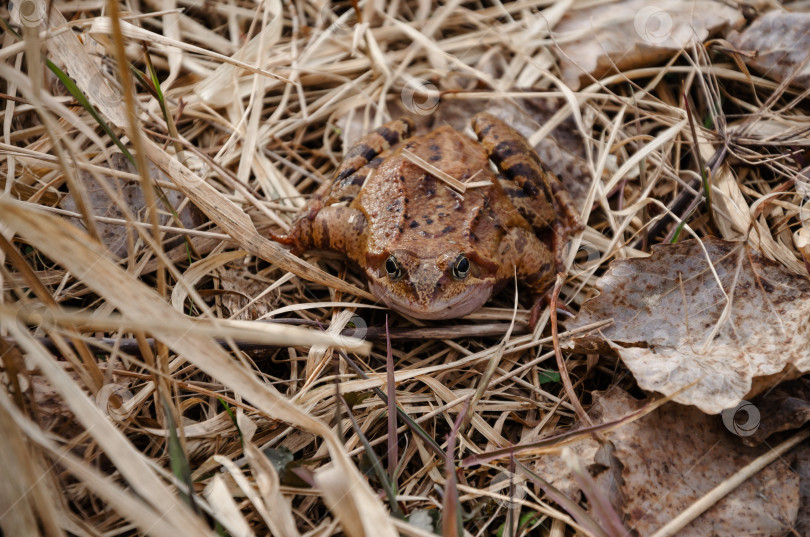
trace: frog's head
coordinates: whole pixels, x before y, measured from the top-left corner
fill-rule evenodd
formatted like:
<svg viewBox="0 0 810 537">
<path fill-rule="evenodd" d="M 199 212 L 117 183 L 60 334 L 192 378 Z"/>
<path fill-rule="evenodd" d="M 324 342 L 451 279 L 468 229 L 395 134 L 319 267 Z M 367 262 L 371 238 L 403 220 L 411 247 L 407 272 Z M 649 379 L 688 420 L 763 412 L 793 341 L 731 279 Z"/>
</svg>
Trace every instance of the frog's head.
<svg viewBox="0 0 810 537">
<path fill-rule="evenodd" d="M 422 319 L 443 319 L 464 316 L 481 307 L 491 296 L 495 283 L 495 274 L 481 263 L 474 262 L 470 255 L 463 252 L 451 251 L 420 256 L 410 250 L 401 249 L 388 252 L 381 256 L 379 262 L 370 264 L 367 273 L 371 292 L 389 307 L 403 314 Z"/>
</svg>

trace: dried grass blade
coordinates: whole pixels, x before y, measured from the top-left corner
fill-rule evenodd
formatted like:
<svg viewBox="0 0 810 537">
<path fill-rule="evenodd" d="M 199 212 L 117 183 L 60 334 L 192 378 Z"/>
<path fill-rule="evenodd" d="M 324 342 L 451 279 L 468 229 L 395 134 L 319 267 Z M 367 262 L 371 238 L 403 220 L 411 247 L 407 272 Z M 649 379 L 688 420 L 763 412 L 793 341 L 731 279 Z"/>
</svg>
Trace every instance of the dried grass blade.
<svg viewBox="0 0 810 537">
<path fill-rule="evenodd" d="M 119 101 L 102 98 L 98 95 L 113 95 L 117 93 L 100 69 L 98 65 L 89 55 L 73 31 L 53 32 L 45 42 L 49 53 L 54 59 L 56 64 L 65 65 L 67 72 L 85 92 L 99 109 L 116 125 L 121 126 L 126 125 L 126 112 Z M 48 0 L 29 0 L 27 9 L 31 9 L 32 4 L 35 12 L 48 14 L 40 20 L 39 28 L 44 31 L 68 26 L 68 22 L 59 10 L 57 6 Z"/>
<path fill-rule="evenodd" d="M 264 504 L 264 511 L 270 512 L 266 521 L 273 534 L 282 537 L 299 537 L 300 535 L 297 529 L 292 509 L 291 501 L 280 492 L 280 481 L 278 473 L 265 455 L 249 440 L 244 447 L 246 457 L 249 463 L 258 489 Z"/>
<path fill-rule="evenodd" d="M 5 324 L 27 356 L 41 371 L 61 397 L 76 419 L 95 440 L 139 497 L 147 499 L 155 510 L 166 513 L 172 524 L 202 535 L 213 535 L 202 520 L 196 517 L 180 499 L 169 491 L 168 487 L 155 474 L 152 468 L 144 459 L 143 454 L 136 449 L 101 411 L 52 356 L 11 318 L 4 314 L 0 314 Z"/>
<path fill-rule="evenodd" d="M 205 488 L 203 494 L 211 507 L 217 521 L 224 526 L 229 535 L 236 537 L 251 537 L 255 535 L 234 500 L 223 478 L 219 475 L 215 475 Z"/>
<path fill-rule="evenodd" d="M 371 463 L 375 473 L 388 499 L 389 505 L 393 514 L 400 518 L 404 517 L 396 501 L 396 490 L 384 469 L 381 461 L 370 445 L 368 439 L 357 422 L 348 403 L 343 396 L 338 393 L 338 397 L 345 409 L 354 430 L 365 449 L 366 456 Z"/>
<path fill-rule="evenodd" d="M 389 476 L 393 484 L 396 483 L 396 473 L 398 461 L 398 438 L 396 433 L 397 427 L 396 383 L 395 382 L 393 353 L 391 343 L 390 335 L 388 329 L 388 317 L 386 314 L 385 321 L 386 343 L 386 358 L 387 392 L 388 398 L 387 403 L 388 431 L 388 443 L 387 456 Z"/>
<path fill-rule="evenodd" d="M 556 451 L 565 445 L 575 441 L 582 436 L 611 431 L 626 424 L 644 417 L 675 397 L 697 384 L 698 380 L 687 385 L 671 395 L 648 403 L 641 408 L 620 418 L 613 421 L 586 427 L 545 438 L 537 441 L 496 450 L 465 458 L 462 462 L 463 467 L 486 463 L 498 459 L 515 456 L 524 452 L 542 453 Z"/>
<path fill-rule="evenodd" d="M 133 25 L 121 20 L 121 28 L 123 35 L 131 39 L 169 46 L 210 57 L 246 70 L 252 73 L 272 78 L 282 82 L 294 85 L 298 84 L 284 77 L 256 67 L 236 59 L 193 45 L 184 42 L 171 39 L 164 36 Z M 102 17 L 94 20 L 88 32 L 97 36 L 102 36 L 113 33 L 111 19 Z"/>
<path fill-rule="evenodd" d="M 467 186 L 466 184 L 454 178 L 446 172 L 426 161 L 412 152 L 403 148 L 402 153 L 407 160 L 416 165 L 437 178 L 443 181 L 450 187 L 461 194 L 465 193 Z"/>
<path fill-rule="evenodd" d="M 430 435 L 420 426 L 403 410 L 397 406 L 396 409 L 399 416 L 414 433 L 430 447 L 431 447 L 436 454 L 440 456 L 444 456 L 444 452 L 434 438 Z M 352 360 L 345 353 L 341 351 L 341 358 L 346 361 L 355 372 L 359 376 L 363 379 L 368 380 L 369 378 L 361 368 Z M 374 392 L 382 400 L 387 403 L 387 397 L 383 391 L 378 387 L 373 387 Z"/>
<path fill-rule="evenodd" d="M 571 472 L 578 486 L 586 496 L 591 510 L 602 523 L 607 533 L 612 537 L 624 537 L 630 533 L 624 525 L 607 497 L 605 492 L 599 489 L 594 479 L 582 465 L 581 461 L 570 448 L 563 448 L 562 457 Z"/>
<path fill-rule="evenodd" d="M 456 418 L 447 440 L 447 449 L 445 455 L 446 480 L 445 484 L 442 514 L 442 537 L 463 537 L 464 533 L 462 518 L 462 511 L 459 499 L 455 469 L 454 456 L 456 445 L 456 439 L 470 405 L 468 400 Z"/>
</svg>

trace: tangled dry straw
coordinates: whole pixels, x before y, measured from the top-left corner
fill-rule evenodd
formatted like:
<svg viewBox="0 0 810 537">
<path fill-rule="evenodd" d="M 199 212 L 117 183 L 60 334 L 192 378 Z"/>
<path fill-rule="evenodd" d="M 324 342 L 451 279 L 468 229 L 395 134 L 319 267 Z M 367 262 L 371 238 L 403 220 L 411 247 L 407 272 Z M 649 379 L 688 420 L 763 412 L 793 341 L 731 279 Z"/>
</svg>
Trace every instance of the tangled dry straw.
<svg viewBox="0 0 810 537">
<path fill-rule="evenodd" d="M 643 67 L 587 81 L 576 93 L 561 82 L 555 50 L 564 38 L 548 31 L 574 7 L 572 2 L 434 3 L 423 0 L 383 3 L 163 1 L 28 1 L 0 14 L 19 34 L 6 27 L 0 52 L 3 101 L 0 175 L 2 368 L 0 427 L 3 433 L 0 525 L 7 535 L 211 535 L 220 527 L 232 535 L 427 535 L 449 489 L 443 453 L 459 413 L 465 411 L 450 460 L 564 431 L 573 423 L 574 407 L 556 377 L 547 310 L 532 334 L 510 288 L 487 307 L 463 320 L 423 323 L 391 315 L 392 366 L 386 373 L 385 314 L 346 262 L 330 256 L 295 257 L 266 239 L 266 230 L 284 230 L 310 193 L 329 179 L 351 137 L 403 112 L 419 119 L 422 129 L 445 121 L 461 125 L 482 108 L 525 118 L 534 143 L 569 133 L 576 149 L 562 165 L 579 171 L 566 179 L 589 226 L 568 252 L 570 270 L 559 298 L 576 311 L 611 258 L 645 255 L 650 244 L 671 238 L 681 217 L 687 234 L 741 238 L 794 271 L 805 270 L 792 235 L 800 229 L 802 198 L 793 185 L 806 150 L 807 105 L 792 88 L 743 71 L 722 43 L 675 52 L 662 67 Z M 590 535 L 522 474 L 512 479 L 508 461 L 455 471 L 464 527 L 471 535 L 493 535 L 508 519 L 563 535 L 568 527 Z M 615 362 L 573 354 L 566 361 L 577 400 L 587 407 L 590 390 L 633 383 Z M 46 66 L 46 59 L 64 69 L 133 156 L 134 164 L 114 165 L 119 148 L 93 115 Z M 420 437 L 401 417 L 392 431 L 385 394 L 427 434 Z M 399 497 L 393 506 L 386 499 L 373 460 L 382 461 Z M 699 194 L 701 161 L 713 181 L 712 216 Z M 301 326 L 248 322 L 259 317 L 296 320 Z M 691 129 L 683 96 L 689 98 L 697 125 Z M 392 515 L 392 511 L 411 515 L 412 525 Z M 166 212 L 165 201 L 175 200 L 176 215 Z M 295 460 L 285 467 L 271 457 Z"/>
</svg>

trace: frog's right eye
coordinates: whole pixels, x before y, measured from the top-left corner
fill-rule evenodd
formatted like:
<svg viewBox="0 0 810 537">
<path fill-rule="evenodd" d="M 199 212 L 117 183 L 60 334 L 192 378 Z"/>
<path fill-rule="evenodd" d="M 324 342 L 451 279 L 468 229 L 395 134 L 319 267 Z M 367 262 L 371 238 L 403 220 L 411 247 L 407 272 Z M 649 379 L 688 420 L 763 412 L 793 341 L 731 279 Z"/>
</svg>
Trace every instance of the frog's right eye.
<svg viewBox="0 0 810 537">
<path fill-rule="evenodd" d="M 385 269 L 388 275 L 391 280 L 397 280 L 401 278 L 403 274 L 402 268 L 401 267 L 393 255 L 386 260 L 385 265 Z"/>
</svg>

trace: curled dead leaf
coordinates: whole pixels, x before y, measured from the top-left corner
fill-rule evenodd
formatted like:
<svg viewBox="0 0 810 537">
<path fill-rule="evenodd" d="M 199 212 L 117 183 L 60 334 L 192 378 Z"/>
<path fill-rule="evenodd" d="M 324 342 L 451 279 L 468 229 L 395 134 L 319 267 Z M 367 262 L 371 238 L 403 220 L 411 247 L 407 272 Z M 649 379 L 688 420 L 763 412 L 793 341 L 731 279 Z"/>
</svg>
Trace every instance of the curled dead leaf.
<svg viewBox="0 0 810 537">
<path fill-rule="evenodd" d="M 559 54 L 563 80 L 573 89 L 579 89 L 581 82 L 617 69 L 623 71 L 645 65 L 652 65 L 676 54 L 694 42 L 702 43 L 707 37 L 730 26 L 734 28 L 743 22 L 742 12 L 718 1 L 706 0 L 669 0 L 665 2 L 652 3 L 645 0 L 624 0 L 618 2 L 600 3 L 581 9 L 568 12 L 554 29 L 555 38 L 559 46 Z"/>
<path fill-rule="evenodd" d="M 773 10 L 756 19 L 751 25 L 742 32 L 733 34 L 729 37 L 729 41 L 735 46 L 744 51 L 756 51 L 755 55 L 741 57 L 745 63 L 768 78 L 781 82 L 789 79 L 791 85 L 804 89 L 810 81 L 810 62 L 808 62 L 808 51 L 810 47 L 810 13 L 796 13 Z"/>
<path fill-rule="evenodd" d="M 810 282 L 806 276 L 792 273 L 779 264 L 765 258 L 741 243 L 708 238 L 700 242 L 692 240 L 672 245 L 657 245 L 649 258 L 616 260 L 596 284 L 602 294 L 584 303 L 578 316 L 568 323 L 569 330 L 612 317 L 614 324 L 600 331 L 574 338 L 571 344 L 575 348 L 612 348 L 632 372 L 641 388 L 669 395 L 695 381 L 695 386 L 674 397 L 674 401 L 695 406 L 710 414 L 717 414 L 783 381 L 795 378 L 810 370 Z"/>
</svg>

